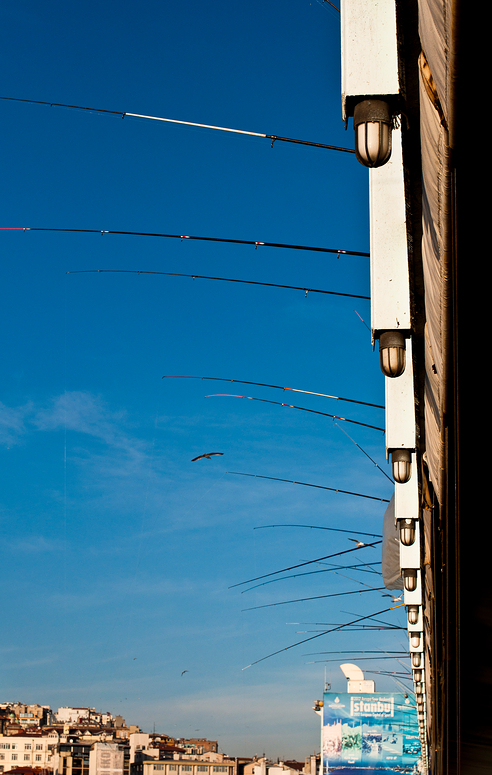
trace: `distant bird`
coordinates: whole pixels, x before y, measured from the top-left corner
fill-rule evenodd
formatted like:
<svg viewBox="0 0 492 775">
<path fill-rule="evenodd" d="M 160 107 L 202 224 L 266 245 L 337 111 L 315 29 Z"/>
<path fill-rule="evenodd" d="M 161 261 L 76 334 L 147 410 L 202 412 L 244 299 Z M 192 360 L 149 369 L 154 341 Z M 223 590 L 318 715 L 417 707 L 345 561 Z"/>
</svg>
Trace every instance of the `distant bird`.
<svg viewBox="0 0 492 775">
<path fill-rule="evenodd" d="M 391 598 L 393 603 L 395 603 L 401 601 L 403 596 L 403 592 L 399 597 L 394 597 L 393 595 L 385 594 L 381 595 L 384 596 L 389 597 Z"/>
<path fill-rule="evenodd" d="M 369 546 L 369 544 L 364 543 L 357 539 L 350 538 L 347 540 L 350 540 L 356 543 L 358 548 L 365 546 Z"/>
<path fill-rule="evenodd" d="M 184 674 L 185 673 L 190 672 L 187 670 L 183 670 L 181 674 L 182 677 Z"/>
<path fill-rule="evenodd" d="M 223 455 L 225 453 L 218 452 L 215 452 L 211 453 L 206 453 L 199 456 L 191 460 L 193 461 L 190 462 L 194 462 L 203 458 L 211 459 L 211 456 L 219 455 Z"/>
</svg>

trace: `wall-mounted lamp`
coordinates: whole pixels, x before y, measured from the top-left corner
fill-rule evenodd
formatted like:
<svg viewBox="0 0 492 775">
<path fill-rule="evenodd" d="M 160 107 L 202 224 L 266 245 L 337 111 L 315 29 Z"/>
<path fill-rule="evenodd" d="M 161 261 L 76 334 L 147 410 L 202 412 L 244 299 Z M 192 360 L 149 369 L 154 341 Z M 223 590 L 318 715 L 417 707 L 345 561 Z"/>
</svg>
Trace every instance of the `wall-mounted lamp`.
<svg viewBox="0 0 492 775">
<path fill-rule="evenodd" d="M 414 544 L 416 533 L 415 520 L 410 518 L 403 518 L 398 520 L 398 526 L 400 537 L 400 542 L 405 546 L 410 546 Z"/>
<path fill-rule="evenodd" d="M 415 691 L 416 695 L 424 693 L 423 692 L 423 687 L 422 683 L 416 683 L 415 686 Z"/>
<path fill-rule="evenodd" d="M 407 605 L 408 624 L 414 625 L 418 622 L 419 614 L 419 606 L 415 605 Z"/>
<path fill-rule="evenodd" d="M 411 632 L 410 635 L 411 635 L 410 640 L 411 646 L 414 648 L 419 648 L 421 637 L 421 633 L 417 632 Z"/>
<path fill-rule="evenodd" d="M 403 484 L 409 481 L 411 476 L 411 451 L 408 449 L 400 449 L 391 450 L 393 479 L 399 484 Z"/>
<path fill-rule="evenodd" d="M 417 587 L 417 569 L 413 568 L 404 568 L 400 571 L 403 578 L 404 586 L 405 590 L 410 592 L 414 591 Z"/>
<path fill-rule="evenodd" d="M 421 669 L 417 669 L 419 670 L 414 670 L 413 675 L 414 681 L 416 682 L 420 682 L 422 679 L 422 673 Z"/>
<path fill-rule="evenodd" d="M 411 655 L 412 666 L 413 668 L 417 668 L 421 667 L 421 653 L 419 652 L 413 652 Z"/>
<path fill-rule="evenodd" d="M 391 140 L 392 118 L 388 103 L 382 100 L 374 99 L 366 99 L 355 105 L 353 116 L 355 135 L 355 148 L 357 160 L 366 167 L 374 168 L 382 166 L 389 160 L 391 153 Z"/>
<path fill-rule="evenodd" d="M 379 337 L 380 367 L 385 376 L 392 378 L 400 376 L 405 369 L 406 360 L 405 355 L 405 336 L 399 331 L 392 330 L 381 333 Z"/>
</svg>

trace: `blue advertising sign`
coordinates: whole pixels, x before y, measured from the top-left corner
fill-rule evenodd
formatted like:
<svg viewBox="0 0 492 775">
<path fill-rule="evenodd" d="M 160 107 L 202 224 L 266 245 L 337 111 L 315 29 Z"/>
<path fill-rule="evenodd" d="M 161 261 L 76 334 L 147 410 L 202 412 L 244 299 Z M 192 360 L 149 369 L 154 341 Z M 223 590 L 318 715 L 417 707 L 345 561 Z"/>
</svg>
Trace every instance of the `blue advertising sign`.
<svg viewBox="0 0 492 775">
<path fill-rule="evenodd" d="M 415 773 L 420 756 L 420 744 L 415 703 L 402 693 L 332 693 L 324 693 L 322 739 L 323 775 L 350 775 L 352 771 L 356 775 L 369 775 L 373 772 Z"/>
</svg>

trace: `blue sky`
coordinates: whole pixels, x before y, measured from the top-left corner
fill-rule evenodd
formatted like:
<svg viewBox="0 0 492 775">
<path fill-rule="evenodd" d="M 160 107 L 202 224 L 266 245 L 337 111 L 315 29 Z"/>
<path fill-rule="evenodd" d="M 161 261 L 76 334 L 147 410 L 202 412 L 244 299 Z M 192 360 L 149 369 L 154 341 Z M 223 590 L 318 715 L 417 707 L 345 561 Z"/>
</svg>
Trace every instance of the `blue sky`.
<svg viewBox="0 0 492 775">
<path fill-rule="evenodd" d="M 162 271 L 230 277 L 369 295 L 369 259 L 272 248 L 111 235 L 2 231 L 2 384 L 0 424 L 3 483 L 0 495 L 3 573 L 2 699 L 65 705 L 89 705 L 123 715 L 129 723 L 179 736 L 216 738 L 228 754 L 302 757 L 319 748 L 319 721 L 310 708 L 323 689 L 324 667 L 311 652 L 350 649 L 399 649 L 406 641 L 397 632 L 334 633 L 242 670 L 245 666 L 306 636 L 296 632 L 313 628 L 286 622 L 343 622 L 384 608 L 389 601 L 378 592 L 247 611 L 241 609 L 303 597 L 365 588 L 353 580 L 328 572 L 266 585 L 249 592 L 232 584 L 354 546 L 344 534 L 297 528 L 254 529 L 287 522 L 381 533 L 384 503 L 291 484 L 231 475 L 237 471 L 315 483 L 389 499 L 392 487 L 353 441 L 385 468 L 383 435 L 371 429 L 265 403 L 206 395 L 233 393 L 286 402 L 383 426 L 383 411 L 318 397 L 221 382 L 161 379 L 164 374 L 215 376 L 289 386 L 383 404 L 384 384 L 366 326 L 371 315 L 368 301 L 248 285 L 135 274 L 66 274 L 75 270 L 106 269 Z M 5 0 L 1 8 L 2 96 L 79 105 L 193 121 L 352 147 L 352 131 L 345 132 L 341 116 L 338 13 L 319 1 L 224 2 L 36 2 Z M 348 154 L 201 129 L 2 100 L 2 227 L 75 228 L 175 233 L 321 246 L 359 251 L 369 250 L 367 172 Z M 346 683 L 336 663 L 329 663 L 333 689 L 343 691 Z M 347 557 L 379 559 L 379 548 L 367 548 Z M 380 577 L 359 572 L 352 577 L 378 588 Z M 378 688 L 399 690 L 391 678 L 378 677 Z M 191 463 L 193 457 L 212 450 L 224 455 Z"/>
</svg>

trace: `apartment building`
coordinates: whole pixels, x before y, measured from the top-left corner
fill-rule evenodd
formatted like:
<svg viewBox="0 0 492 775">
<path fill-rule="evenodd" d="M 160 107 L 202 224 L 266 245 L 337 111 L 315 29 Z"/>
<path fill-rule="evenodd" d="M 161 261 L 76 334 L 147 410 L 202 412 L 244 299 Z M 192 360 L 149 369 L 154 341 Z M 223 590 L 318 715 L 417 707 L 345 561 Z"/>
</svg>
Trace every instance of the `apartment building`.
<svg viewBox="0 0 492 775">
<path fill-rule="evenodd" d="M 53 769 L 53 760 L 59 741 L 59 735 L 58 731 L 32 731 L 5 736 L 0 736 L 0 774 L 16 767 L 33 767 L 45 769 Z"/>
</svg>

